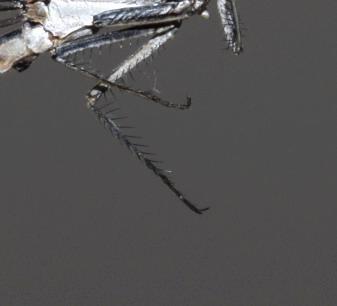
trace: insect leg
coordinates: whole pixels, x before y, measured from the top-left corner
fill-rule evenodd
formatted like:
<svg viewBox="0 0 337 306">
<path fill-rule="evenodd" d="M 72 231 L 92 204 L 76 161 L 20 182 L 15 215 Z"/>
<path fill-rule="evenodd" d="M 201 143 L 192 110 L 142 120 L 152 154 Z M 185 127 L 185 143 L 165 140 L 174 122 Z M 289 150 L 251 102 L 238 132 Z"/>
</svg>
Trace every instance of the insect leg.
<svg viewBox="0 0 337 306">
<path fill-rule="evenodd" d="M 135 154 L 137 158 L 143 162 L 155 175 L 161 178 L 161 179 L 179 199 L 193 211 L 200 214 L 209 208 L 199 209 L 187 199 L 184 196 L 174 185 L 168 176 L 166 171 L 156 166 L 155 162 L 149 158 L 147 153 L 141 150 L 139 146 L 131 141 L 129 137 L 123 134 L 120 126 L 111 118 L 104 113 L 97 105 L 99 98 L 118 80 L 139 63 L 147 58 L 162 45 L 171 38 L 177 27 L 167 27 L 165 28 L 161 28 L 156 31 L 156 35 L 135 54 L 128 59 L 119 66 L 110 77 L 105 80 L 101 81 L 92 89 L 88 95 L 88 108 L 93 111 L 97 117 L 112 134 L 115 137 L 121 141 L 129 150 Z M 70 43 L 67 43 L 54 51 L 54 58 L 63 63 L 65 59 L 62 55 L 67 56 L 73 53 L 75 46 Z M 81 44 L 77 44 L 77 48 L 79 51 L 88 47 L 91 43 L 95 43 L 99 44 L 99 39 L 96 41 L 92 41 L 80 39 Z M 122 84 L 117 86 L 121 88 Z"/>
<path fill-rule="evenodd" d="M 146 24 L 153 24 L 157 23 L 170 22 L 183 19 L 189 17 L 189 14 L 192 13 L 193 3 L 192 1 L 180 0 L 182 1 L 169 2 L 160 4 L 129 8 L 117 9 L 104 12 L 94 16 L 93 21 L 93 25 L 97 27 L 103 27 L 119 25 L 138 26 Z"/>
<path fill-rule="evenodd" d="M 52 50 L 52 55 L 55 60 L 59 62 L 63 63 L 67 57 L 74 54 L 90 48 L 98 48 L 104 46 L 122 42 L 129 39 L 135 38 L 139 38 L 148 36 L 156 34 L 156 29 L 152 28 L 147 29 L 134 29 L 119 31 L 114 31 L 92 36 L 81 37 L 77 39 L 69 41 L 63 43 L 59 46 Z"/>
<path fill-rule="evenodd" d="M 240 29 L 240 25 L 237 11 L 235 3 L 235 0 L 218 0 L 217 3 L 219 12 L 224 29 L 225 35 L 225 39 L 228 45 L 232 50 L 235 54 L 239 54 L 242 50 L 242 46 Z"/>
<path fill-rule="evenodd" d="M 177 29 L 174 25 L 170 27 L 163 27 L 158 29 L 154 37 L 141 47 L 136 53 L 132 55 L 128 58 L 120 65 L 119 65 L 107 79 L 108 82 L 114 83 L 120 79 L 128 73 L 140 63 L 147 59 L 151 56 L 163 45 L 172 38 Z M 94 101 L 100 98 L 109 88 L 109 83 L 103 82 L 99 82 L 88 92 L 88 97 L 89 103 L 92 99 Z"/>
<path fill-rule="evenodd" d="M 156 29 L 148 29 L 128 30 L 115 32 L 111 32 L 89 37 L 82 38 L 72 41 L 64 43 L 53 50 L 53 58 L 57 61 L 64 64 L 69 68 L 80 72 L 90 77 L 92 77 L 108 85 L 108 87 L 116 87 L 127 92 L 137 95 L 148 100 L 169 108 L 174 108 L 182 110 L 189 108 L 191 105 L 191 98 L 187 97 L 186 103 L 180 104 L 172 103 L 163 99 L 151 92 L 138 89 L 131 88 L 128 86 L 107 80 L 105 77 L 94 71 L 86 67 L 83 67 L 67 59 L 72 55 L 89 48 L 98 48 L 105 45 L 120 42 L 126 39 L 137 38 L 143 36 L 152 35 L 156 33 Z M 172 27 L 167 27 L 167 29 L 173 29 L 173 25 Z"/>
<path fill-rule="evenodd" d="M 112 136 L 116 138 L 130 150 L 138 159 L 144 163 L 146 167 L 152 171 L 155 175 L 159 177 L 166 186 L 189 208 L 197 214 L 201 214 L 205 211 L 209 209 L 208 207 L 204 208 L 200 208 L 196 207 L 193 203 L 184 196 L 181 191 L 176 188 L 173 182 L 169 177 L 167 173 L 168 171 L 162 169 L 156 166 L 156 161 L 154 161 L 148 157 L 148 153 L 141 150 L 141 146 L 131 141 L 129 136 L 125 135 L 122 131 L 122 128 L 112 119 L 105 115 L 103 111 L 94 103 L 90 103 L 89 108 L 96 116 L 103 125 L 111 132 Z"/>
<path fill-rule="evenodd" d="M 115 137 L 121 141 L 131 152 L 135 154 L 138 159 L 144 163 L 146 167 L 152 171 L 155 175 L 159 177 L 166 186 L 189 208 L 196 213 L 201 214 L 210 208 L 205 208 L 201 209 L 197 207 L 183 195 L 181 191 L 176 188 L 172 180 L 168 176 L 165 171 L 157 167 L 153 161 L 147 157 L 146 153 L 142 152 L 137 145 L 131 142 L 128 137 L 123 134 L 119 125 L 105 115 L 97 106 L 98 100 L 109 87 L 110 86 L 103 82 L 99 82 L 89 93 L 87 97 L 89 102 L 88 105 L 89 109 L 94 112 L 97 117 L 111 133 Z M 176 28 L 164 31 L 151 39 L 144 45 L 132 56 L 120 65 L 111 75 L 108 79 L 109 82 L 114 82 L 122 77 L 142 61 L 143 61 L 150 56 L 172 37 L 176 29 Z"/>
</svg>

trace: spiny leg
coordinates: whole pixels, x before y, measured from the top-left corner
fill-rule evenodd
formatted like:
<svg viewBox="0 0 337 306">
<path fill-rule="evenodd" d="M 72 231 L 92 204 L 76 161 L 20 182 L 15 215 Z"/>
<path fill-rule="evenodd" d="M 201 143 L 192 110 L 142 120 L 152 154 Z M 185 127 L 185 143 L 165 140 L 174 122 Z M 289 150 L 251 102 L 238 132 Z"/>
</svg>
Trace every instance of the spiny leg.
<svg viewBox="0 0 337 306">
<path fill-rule="evenodd" d="M 136 53 L 132 55 L 116 68 L 110 76 L 106 79 L 109 83 L 102 82 L 98 82 L 96 86 L 91 89 L 88 94 L 89 103 L 92 99 L 94 101 L 100 98 L 100 96 L 110 88 L 109 84 L 110 83 L 114 83 L 120 79 L 128 73 L 133 69 L 140 63 L 147 59 L 151 56 L 163 45 L 172 38 L 174 34 L 177 30 L 178 26 L 173 25 L 173 26 L 158 28 L 155 36 L 142 46 Z"/>
<path fill-rule="evenodd" d="M 88 108 L 93 111 L 106 128 L 108 128 L 113 136 L 119 139 L 131 152 L 135 154 L 137 158 L 143 162 L 147 168 L 151 170 L 155 175 L 159 177 L 166 186 L 189 208 L 196 213 L 200 214 L 209 209 L 208 207 L 201 209 L 197 207 L 183 195 L 181 191 L 177 189 L 172 181 L 165 172 L 166 171 L 159 168 L 155 165 L 155 162 L 148 158 L 146 153 L 140 150 L 138 145 L 131 142 L 128 137 L 123 134 L 119 125 L 113 120 L 108 118 L 97 106 L 98 99 L 108 90 L 109 86 L 105 82 L 99 82 L 88 94 Z M 139 49 L 139 51 L 125 61 L 112 73 L 108 79 L 109 82 L 114 82 L 122 77 L 137 65 L 153 54 L 156 51 L 171 38 L 175 31 L 175 29 L 167 30 L 153 38 Z"/>
<path fill-rule="evenodd" d="M 193 203 L 184 196 L 181 191 L 176 188 L 173 182 L 166 173 L 169 173 L 169 171 L 160 168 L 155 165 L 157 161 L 151 159 L 150 157 L 151 153 L 146 152 L 141 149 L 144 146 L 135 143 L 131 141 L 131 136 L 126 135 L 122 132 L 122 128 L 115 121 L 115 119 L 110 118 L 106 115 L 104 113 L 101 108 L 97 107 L 96 102 L 94 104 L 90 103 L 89 108 L 97 117 L 102 124 L 109 130 L 113 137 L 117 138 L 120 142 L 126 146 L 139 160 L 143 162 L 148 169 L 152 170 L 155 175 L 159 177 L 168 188 L 188 207 L 197 214 L 201 214 L 205 211 L 209 209 L 209 207 L 199 209 L 201 208 L 196 207 Z"/>
<path fill-rule="evenodd" d="M 53 58 L 61 63 L 65 61 L 66 58 L 74 54 L 90 48 L 99 48 L 108 45 L 119 43 L 131 39 L 135 39 L 150 36 L 156 34 L 157 30 L 156 28 L 145 28 L 141 29 L 132 29 L 116 31 L 113 31 L 95 35 L 90 35 L 82 37 L 69 41 L 64 42 L 53 50 L 52 51 Z"/>
<path fill-rule="evenodd" d="M 200 214 L 209 208 L 199 209 L 183 196 L 183 195 L 174 185 L 172 181 L 167 177 L 165 170 L 161 169 L 154 164 L 157 162 L 149 158 L 149 153 L 140 150 L 138 144 L 133 143 L 130 139 L 131 137 L 123 134 L 120 127 L 113 118 L 109 118 L 97 105 L 98 100 L 106 91 L 111 84 L 119 88 L 134 92 L 134 90 L 119 84 L 115 84 L 110 81 L 114 80 L 111 76 L 108 80 L 104 80 L 98 84 L 104 84 L 104 88 L 102 88 L 101 94 L 95 98 L 91 96 L 89 107 L 96 115 L 106 128 L 108 128 L 114 137 L 118 138 L 121 142 L 125 144 L 129 150 L 135 154 L 137 158 L 144 162 L 146 166 L 162 179 L 162 180 L 179 198 L 182 202 L 195 212 Z M 148 51 L 150 48 L 153 52 L 156 50 L 171 37 L 174 27 L 166 28 L 166 32 L 163 32 L 164 28 L 160 29 L 165 38 L 158 36 L 150 40 L 147 44 L 143 46 L 135 56 L 138 64 L 143 59 L 145 59 L 153 53 Z M 54 58 L 59 61 L 64 62 L 65 60 L 61 55 L 69 56 L 72 53 L 74 45 L 68 43 L 64 45 L 62 50 L 60 49 L 56 50 L 54 54 Z M 120 67 L 115 70 L 115 72 L 119 71 L 117 74 L 121 77 L 129 71 L 125 67 L 125 63 L 130 61 L 125 61 Z M 78 46 L 77 50 L 82 50 L 88 46 L 88 40 L 86 41 L 81 40 L 82 43 Z M 143 53 L 147 56 L 136 56 L 139 53 Z M 92 43 L 98 43 L 98 39 L 96 41 Z M 144 93 L 139 91 L 142 96 Z M 132 65 L 131 69 L 136 65 Z M 124 74 L 120 72 L 124 70 Z M 80 69 L 83 73 L 83 69 L 77 68 Z"/>
<path fill-rule="evenodd" d="M 225 39 L 227 43 L 229 48 L 231 48 L 234 53 L 238 55 L 243 50 L 242 46 L 240 28 L 240 24 L 238 15 L 235 3 L 235 0 L 218 0 L 217 3 L 219 12 L 224 29 L 225 35 Z"/>
<path fill-rule="evenodd" d="M 150 91 L 146 91 L 139 89 L 132 88 L 128 86 L 123 84 L 107 82 L 108 84 L 121 90 L 138 96 L 168 108 L 172 108 L 181 110 L 185 110 L 190 108 L 192 103 L 191 101 L 191 97 L 187 96 L 186 101 L 186 102 L 181 104 L 173 103 L 169 101 L 163 99 L 152 92 Z M 106 80 L 99 77 L 95 75 L 95 78 L 101 81 L 106 82 Z"/>
<path fill-rule="evenodd" d="M 160 97 L 152 92 L 153 91 L 148 91 L 131 87 L 127 85 L 115 82 L 111 82 L 97 72 L 81 66 L 75 63 L 68 61 L 64 61 L 65 66 L 73 70 L 78 71 L 82 73 L 87 76 L 94 78 L 96 80 L 108 85 L 108 89 L 112 90 L 114 87 L 118 89 L 135 95 L 160 105 L 168 108 L 172 108 L 180 110 L 185 110 L 190 108 L 192 104 L 191 97 L 187 96 L 185 103 L 173 103 Z M 106 92 L 105 87 L 101 88 Z"/>
<path fill-rule="evenodd" d="M 137 26 L 153 24 L 161 24 L 184 19 L 189 17 L 193 12 L 193 1 L 179 0 L 181 1 L 174 1 L 163 3 L 138 7 L 125 8 L 106 11 L 93 17 L 93 25 L 97 27 L 105 27 L 117 25 L 133 25 Z"/>
<path fill-rule="evenodd" d="M 52 51 L 53 57 L 56 61 L 61 63 L 73 70 L 78 71 L 103 83 L 108 85 L 108 88 L 115 87 L 119 88 L 121 90 L 137 95 L 148 100 L 166 107 L 179 109 L 182 110 L 188 109 L 191 105 L 191 98 L 187 97 L 186 103 L 180 104 L 172 103 L 163 99 L 151 92 L 132 88 L 123 84 L 110 81 L 100 74 L 92 69 L 82 66 L 68 59 L 71 55 L 75 55 L 85 49 L 96 48 L 121 42 L 127 39 L 143 37 L 156 34 L 158 30 L 152 27 L 147 29 L 138 29 L 110 32 L 98 35 L 81 38 L 68 42 L 66 42 Z M 175 26 L 164 27 L 166 30 L 173 29 Z M 163 28 L 158 29 L 162 32 Z"/>
</svg>

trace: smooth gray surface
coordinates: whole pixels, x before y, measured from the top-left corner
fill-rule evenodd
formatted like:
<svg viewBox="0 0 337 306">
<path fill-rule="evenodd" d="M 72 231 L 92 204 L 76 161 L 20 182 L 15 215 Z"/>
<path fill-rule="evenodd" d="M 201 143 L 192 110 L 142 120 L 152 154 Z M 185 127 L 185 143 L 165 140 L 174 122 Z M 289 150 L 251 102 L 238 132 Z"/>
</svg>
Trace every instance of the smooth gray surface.
<svg viewBox="0 0 337 306">
<path fill-rule="evenodd" d="M 148 171 L 111 137 L 85 108 L 83 96 L 93 82 L 54 63 L 46 57 L 39 59 L 25 74 L 10 73 L 1 77 L 0 152 L 0 305 L 9 306 L 178 305 L 228 305 L 232 306 L 337 305 L 337 242 L 336 238 L 337 190 L 336 1 L 241 1 L 237 4 L 246 29 L 244 55 L 236 57 L 223 50 L 219 20 L 213 3 L 209 22 L 196 17 L 185 23 L 179 34 L 155 60 L 153 64 L 141 67 L 146 73 L 156 69 L 158 78 L 157 86 L 165 97 L 178 101 L 187 93 L 194 97 L 192 110 L 184 112 L 163 109 L 126 95 L 118 97 L 139 133 L 176 173 L 176 181 L 190 197 L 213 207 L 210 212 L 200 217 L 189 211 Z"/>
</svg>

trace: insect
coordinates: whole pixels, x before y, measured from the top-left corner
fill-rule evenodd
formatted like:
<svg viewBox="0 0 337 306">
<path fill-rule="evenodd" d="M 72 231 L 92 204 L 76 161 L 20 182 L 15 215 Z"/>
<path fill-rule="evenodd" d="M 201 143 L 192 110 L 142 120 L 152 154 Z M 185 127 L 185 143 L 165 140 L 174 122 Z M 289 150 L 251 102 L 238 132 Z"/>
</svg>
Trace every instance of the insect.
<svg viewBox="0 0 337 306">
<path fill-rule="evenodd" d="M 4 73 L 13 68 L 20 72 L 28 68 L 33 61 L 42 53 L 49 52 L 54 60 L 73 70 L 77 71 L 97 80 L 97 84 L 86 95 L 88 107 L 112 134 L 117 138 L 140 160 L 188 207 L 196 213 L 201 214 L 209 208 L 199 208 L 188 199 L 175 186 L 168 172 L 158 167 L 156 163 L 146 151 L 139 145 L 133 142 L 131 136 L 125 135 L 122 126 L 98 106 L 99 99 L 109 90 L 116 88 L 140 96 L 163 106 L 179 109 L 187 109 L 191 104 L 190 98 L 183 104 L 175 104 L 165 100 L 151 92 L 132 88 L 121 82 L 122 78 L 135 68 L 138 64 L 147 59 L 174 36 L 184 20 L 196 15 L 208 18 L 209 14 L 207 10 L 210 0 L 0 0 L 0 11 L 16 14 L 0 21 L 0 28 L 18 24 L 19 28 L 0 37 L 0 73 Z M 72 56 L 87 49 L 92 49 L 127 41 L 135 38 L 145 38 L 146 42 L 135 52 L 114 69 L 110 75 L 105 76 L 73 61 Z M 242 50 L 239 20 L 234 0 L 217 0 L 218 10 L 222 24 L 227 45 L 235 54 L 239 54 Z"/>
</svg>

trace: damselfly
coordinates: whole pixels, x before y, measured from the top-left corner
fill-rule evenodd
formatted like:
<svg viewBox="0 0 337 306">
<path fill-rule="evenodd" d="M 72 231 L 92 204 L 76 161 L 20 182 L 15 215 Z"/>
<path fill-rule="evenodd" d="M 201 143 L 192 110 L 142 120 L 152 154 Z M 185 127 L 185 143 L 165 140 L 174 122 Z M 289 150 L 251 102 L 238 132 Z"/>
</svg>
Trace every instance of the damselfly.
<svg viewBox="0 0 337 306">
<path fill-rule="evenodd" d="M 164 106 L 183 110 L 188 108 L 191 103 L 190 98 L 183 104 L 174 104 L 162 99 L 152 92 L 132 88 L 119 81 L 140 63 L 147 59 L 174 36 L 184 20 L 196 15 L 208 18 L 209 14 L 207 10 L 210 0 L 0 0 L 0 11 L 9 12 L 13 11 L 15 15 L 0 21 L 0 27 L 10 26 L 20 24 L 19 28 L 0 37 L 0 73 L 4 73 L 13 68 L 18 71 L 24 71 L 42 53 L 49 52 L 54 60 L 97 80 L 97 84 L 87 94 L 88 108 L 95 114 L 108 130 L 125 145 L 140 160 L 186 205 L 195 212 L 200 214 L 209 208 L 198 208 L 176 188 L 167 171 L 159 168 L 149 153 L 144 151 L 141 146 L 133 142 L 131 137 L 123 133 L 123 127 L 98 106 L 98 100 L 109 90 L 116 88 L 132 93 Z M 105 76 L 72 60 L 72 56 L 87 49 L 91 49 L 123 42 L 135 38 L 145 38 L 146 42 L 135 52 L 114 69 L 110 75 Z M 228 46 L 235 54 L 239 54 L 242 50 L 239 22 L 235 4 L 235 0 L 217 0 L 218 9 L 224 31 L 225 40 Z"/>
</svg>

